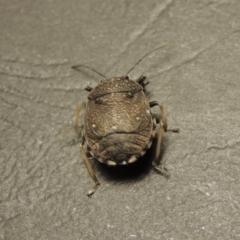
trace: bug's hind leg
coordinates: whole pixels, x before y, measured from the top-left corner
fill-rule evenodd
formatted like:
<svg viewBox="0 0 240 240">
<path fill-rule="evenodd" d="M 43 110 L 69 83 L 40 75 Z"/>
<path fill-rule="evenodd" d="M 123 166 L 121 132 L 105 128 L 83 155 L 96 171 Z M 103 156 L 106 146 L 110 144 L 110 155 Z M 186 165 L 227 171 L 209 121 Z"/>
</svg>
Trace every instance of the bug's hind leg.
<svg viewBox="0 0 240 240">
<path fill-rule="evenodd" d="M 179 132 L 179 129 L 168 129 L 167 126 L 167 120 L 165 116 L 164 111 L 163 105 L 157 102 L 158 101 L 154 101 L 149 103 L 150 107 L 158 106 L 160 110 L 161 117 L 159 121 L 160 125 L 159 130 L 157 144 L 156 150 L 155 157 L 153 161 L 153 165 L 156 170 L 160 173 L 168 177 L 169 175 L 167 169 L 159 163 L 159 159 L 161 151 L 161 144 L 163 136 L 163 133 L 168 131 L 175 132 Z"/>
<path fill-rule="evenodd" d="M 76 113 L 74 127 L 76 132 L 78 136 L 81 134 L 81 142 L 79 148 L 80 146 L 80 151 L 87 167 L 88 171 L 90 175 L 94 181 L 95 182 L 95 186 L 89 191 L 87 195 L 90 197 L 91 197 L 98 188 L 100 185 L 100 184 L 96 176 L 92 166 L 88 157 L 83 148 L 84 142 L 84 136 L 82 136 L 82 131 L 81 131 L 83 126 L 79 124 L 80 114 L 80 112 L 82 108 L 83 104 L 80 104 L 77 106 Z"/>
<path fill-rule="evenodd" d="M 136 81 L 138 83 L 143 87 L 143 88 L 145 92 L 145 88 L 147 84 L 148 86 L 149 82 L 146 77 L 147 76 L 143 75 L 139 77 Z"/>
<path fill-rule="evenodd" d="M 87 195 L 90 197 L 94 194 L 100 185 L 100 183 L 97 178 L 93 169 L 92 165 L 83 148 L 83 144 L 85 143 L 81 143 L 80 146 L 80 151 L 83 157 L 89 173 L 93 180 L 94 180 L 95 184 L 95 186 L 90 190 L 89 191 Z"/>
</svg>

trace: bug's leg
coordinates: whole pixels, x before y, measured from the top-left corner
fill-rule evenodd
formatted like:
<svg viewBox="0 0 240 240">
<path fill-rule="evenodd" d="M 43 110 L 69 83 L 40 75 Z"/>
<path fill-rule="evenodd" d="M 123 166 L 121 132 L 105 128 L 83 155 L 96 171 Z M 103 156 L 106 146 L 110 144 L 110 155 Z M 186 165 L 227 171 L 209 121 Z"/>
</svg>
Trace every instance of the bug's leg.
<svg viewBox="0 0 240 240">
<path fill-rule="evenodd" d="M 145 91 L 145 87 L 148 83 L 149 85 L 149 82 L 146 77 L 147 76 L 143 75 L 139 77 L 136 81 L 138 83 L 142 86 Z"/>
<path fill-rule="evenodd" d="M 80 151 L 83 157 L 89 173 L 95 182 L 95 185 L 93 189 L 92 189 L 88 192 L 88 196 L 91 197 L 97 189 L 98 188 L 100 184 L 95 174 L 91 164 L 83 148 L 84 139 L 82 139 L 82 143 L 80 145 Z M 82 108 L 83 104 L 79 104 L 77 107 L 76 111 L 75 122 L 74 126 L 75 130 L 79 136 L 80 131 L 79 120 L 80 112 Z"/>
<path fill-rule="evenodd" d="M 88 86 L 84 88 L 86 89 L 84 90 L 91 92 L 93 88 Z"/>
<path fill-rule="evenodd" d="M 74 127 L 74 128 L 76 132 L 78 137 L 79 137 L 80 133 L 80 123 L 79 125 L 80 112 L 83 106 L 83 104 L 81 103 L 77 106 L 76 111 L 75 118 Z"/>
<path fill-rule="evenodd" d="M 93 180 L 94 180 L 95 184 L 95 186 L 89 191 L 87 195 L 90 197 L 93 195 L 100 185 L 100 183 L 97 178 L 93 169 L 92 165 L 83 148 L 83 143 L 81 143 L 80 146 L 80 150 L 83 157 L 89 173 Z"/>
<path fill-rule="evenodd" d="M 162 174 L 166 176 L 169 176 L 167 169 L 159 163 L 159 159 L 161 151 L 161 144 L 163 136 L 163 133 L 169 131 L 175 132 L 179 132 L 179 129 L 172 129 L 168 130 L 167 127 L 167 120 L 165 116 L 164 111 L 163 105 L 157 102 L 158 101 L 154 101 L 149 103 L 150 107 L 158 106 L 160 110 L 161 118 L 159 123 L 160 123 L 159 131 L 158 136 L 156 152 L 155 157 L 153 161 L 153 165 L 156 170 Z"/>
</svg>

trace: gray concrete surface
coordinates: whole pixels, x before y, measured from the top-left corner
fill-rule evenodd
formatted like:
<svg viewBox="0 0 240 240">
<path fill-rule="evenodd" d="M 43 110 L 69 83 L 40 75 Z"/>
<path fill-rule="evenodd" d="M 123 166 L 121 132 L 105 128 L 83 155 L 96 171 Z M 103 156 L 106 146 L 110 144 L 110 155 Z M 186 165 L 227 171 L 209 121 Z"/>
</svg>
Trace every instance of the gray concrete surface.
<svg viewBox="0 0 240 240">
<path fill-rule="evenodd" d="M 100 1 L 95 0 L 85 1 L 9 1 L 1 0 L 0 71 L 0 236 L 0 240 L 19 239 L 131 239 L 240 239 L 240 197 L 239 176 L 240 170 L 239 129 L 240 107 L 239 103 L 240 89 L 240 1 L 235 0 L 203 1 L 153 1 L 118 1 L 114 0 Z M 160 157 L 172 176 L 167 180 L 142 163 L 134 169 L 119 172 L 110 170 L 95 163 L 94 167 L 102 185 L 91 199 L 85 195 L 93 185 L 80 155 L 78 145 L 74 144 L 72 130 L 76 105 L 86 99 L 85 85 L 95 86 L 100 80 L 99 76 L 86 70 L 79 72 L 72 70 L 71 66 L 77 64 L 86 64 L 109 76 L 120 76 L 125 74 L 141 56 L 164 43 L 170 44 L 167 48 L 153 53 L 141 62 L 130 74 L 131 79 L 135 79 L 142 74 L 146 74 L 151 82 L 148 88 L 151 100 L 158 100 L 164 104 L 170 127 L 180 127 L 181 134 L 166 133 L 164 137 L 164 154 Z"/>
</svg>

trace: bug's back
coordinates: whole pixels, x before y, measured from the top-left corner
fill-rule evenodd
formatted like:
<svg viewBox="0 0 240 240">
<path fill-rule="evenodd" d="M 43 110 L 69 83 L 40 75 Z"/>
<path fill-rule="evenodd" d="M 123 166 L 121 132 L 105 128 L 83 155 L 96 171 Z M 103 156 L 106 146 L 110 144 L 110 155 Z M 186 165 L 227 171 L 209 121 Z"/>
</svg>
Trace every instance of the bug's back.
<svg viewBox="0 0 240 240">
<path fill-rule="evenodd" d="M 150 147 L 153 133 L 154 125 L 149 105 L 142 88 L 138 83 L 127 78 L 124 77 L 120 78 L 112 78 L 104 80 L 95 88 L 94 88 L 89 95 L 86 110 L 84 130 L 84 135 L 90 153 L 100 161 L 107 164 L 114 165 L 114 163 L 119 164 L 126 164 L 129 160 L 133 156 L 140 156 L 144 154 L 146 150 Z"/>
</svg>

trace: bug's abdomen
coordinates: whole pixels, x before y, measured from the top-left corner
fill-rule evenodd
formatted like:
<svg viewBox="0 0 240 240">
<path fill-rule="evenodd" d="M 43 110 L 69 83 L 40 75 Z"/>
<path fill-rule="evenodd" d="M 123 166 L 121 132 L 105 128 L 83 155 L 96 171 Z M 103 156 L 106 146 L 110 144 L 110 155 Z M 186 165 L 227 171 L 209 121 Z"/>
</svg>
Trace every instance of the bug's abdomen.
<svg viewBox="0 0 240 240">
<path fill-rule="evenodd" d="M 87 144 L 90 149 L 90 153 L 100 161 L 106 163 L 110 160 L 117 164 L 126 161 L 134 155 L 139 157 L 144 153 L 151 143 L 153 131 L 153 120 L 147 100 L 143 92 L 138 92 L 131 96 L 126 93 L 116 93 L 102 97 L 96 100 L 89 101 L 87 106 L 84 130 L 84 133 Z"/>
<path fill-rule="evenodd" d="M 120 164 L 125 161 L 128 161 L 133 155 L 139 157 L 144 154 L 148 147 L 146 143 L 149 142 L 149 137 L 144 136 L 137 134 L 132 134 L 124 133 L 122 134 L 117 133 L 111 134 L 100 140 L 93 145 L 91 147 L 92 153 L 93 151 L 95 157 L 100 161 L 104 163 L 107 163 L 109 159 L 117 164 Z"/>
</svg>

